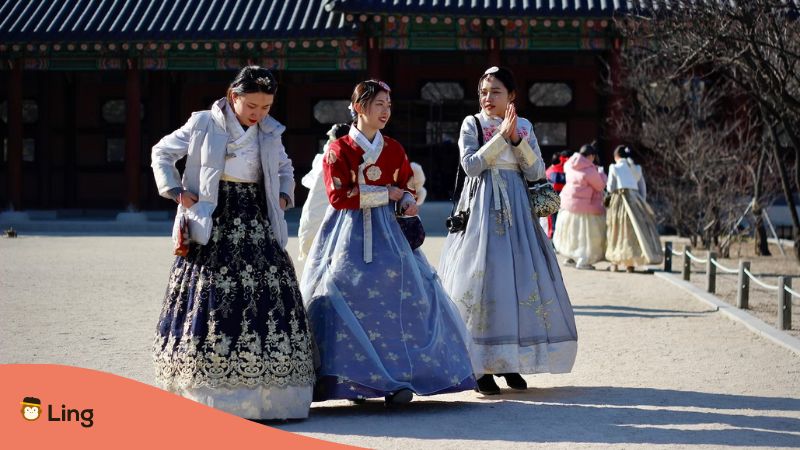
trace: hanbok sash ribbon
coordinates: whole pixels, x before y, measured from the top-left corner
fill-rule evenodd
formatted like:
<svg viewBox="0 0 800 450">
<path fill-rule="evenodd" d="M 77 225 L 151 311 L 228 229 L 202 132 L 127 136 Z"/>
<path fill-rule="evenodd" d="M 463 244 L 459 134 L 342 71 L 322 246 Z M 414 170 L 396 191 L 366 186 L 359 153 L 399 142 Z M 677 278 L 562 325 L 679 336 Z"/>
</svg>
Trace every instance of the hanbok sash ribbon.
<svg viewBox="0 0 800 450">
<path fill-rule="evenodd" d="M 511 170 L 519 172 L 519 166 L 516 164 L 496 164 L 491 167 L 493 200 L 493 209 L 496 211 L 502 211 L 504 202 L 506 213 L 502 215 L 510 228 L 512 225 L 512 209 L 510 199 L 507 188 L 507 184 L 505 180 L 500 174 L 500 170 Z"/>
<path fill-rule="evenodd" d="M 371 263 L 373 259 L 372 216 L 372 208 L 388 203 L 388 191 L 386 187 L 381 186 L 367 185 L 364 176 L 364 172 L 368 166 L 375 164 L 381 154 L 384 144 L 382 134 L 378 130 L 372 142 L 371 142 L 354 126 L 350 128 L 349 135 L 364 152 L 363 161 L 358 168 L 358 174 L 359 192 L 362 199 L 361 203 L 363 215 L 363 245 L 364 263 Z"/>
</svg>

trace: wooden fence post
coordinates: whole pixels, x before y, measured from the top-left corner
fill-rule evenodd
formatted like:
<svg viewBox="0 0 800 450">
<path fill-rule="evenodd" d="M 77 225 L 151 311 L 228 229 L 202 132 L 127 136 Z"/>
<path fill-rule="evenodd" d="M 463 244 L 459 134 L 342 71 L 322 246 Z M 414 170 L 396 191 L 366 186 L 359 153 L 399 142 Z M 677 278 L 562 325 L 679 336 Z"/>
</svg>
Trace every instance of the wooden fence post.
<svg viewBox="0 0 800 450">
<path fill-rule="evenodd" d="M 791 277 L 785 276 L 781 276 L 778 280 L 778 308 L 777 327 L 782 330 L 787 330 L 791 329 L 791 294 L 785 290 L 785 286 L 791 288 Z"/>
<path fill-rule="evenodd" d="M 664 271 L 668 273 L 672 272 L 672 256 L 673 243 L 670 241 L 666 241 L 664 249 Z"/>
<path fill-rule="evenodd" d="M 745 270 L 749 271 L 750 267 L 750 261 L 739 261 L 738 283 L 737 296 L 737 306 L 741 309 L 749 309 L 749 287 L 750 281 L 749 277 L 745 272 Z"/>
<path fill-rule="evenodd" d="M 690 281 L 691 271 L 691 260 L 689 254 L 691 250 L 691 246 L 686 245 L 684 249 L 683 270 L 683 280 Z"/>
<path fill-rule="evenodd" d="M 707 276 L 707 292 L 714 294 L 715 293 L 716 277 L 716 267 L 713 262 L 717 256 L 715 252 L 708 251 L 706 268 Z"/>
</svg>

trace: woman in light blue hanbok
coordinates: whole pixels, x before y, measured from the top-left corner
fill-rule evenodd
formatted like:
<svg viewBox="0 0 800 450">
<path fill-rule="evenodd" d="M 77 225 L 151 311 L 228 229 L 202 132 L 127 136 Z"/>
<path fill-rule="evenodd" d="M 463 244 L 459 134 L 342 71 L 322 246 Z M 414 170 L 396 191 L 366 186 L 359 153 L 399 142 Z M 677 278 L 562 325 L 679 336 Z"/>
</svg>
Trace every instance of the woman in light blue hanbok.
<svg viewBox="0 0 800 450">
<path fill-rule="evenodd" d="M 472 389 L 475 384 L 467 348 L 467 333 L 457 309 L 446 294 L 436 273 L 419 249 L 412 249 L 397 220 L 396 209 L 412 217 L 417 213 L 412 169 L 401 144 L 379 133 L 390 117 L 390 91 L 386 83 L 371 80 L 357 84 L 353 94 L 351 107 L 358 114 L 349 134 L 331 143 L 323 159 L 323 173 L 330 204 L 318 235 L 307 258 L 301 288 L 318 352 L 316 400 L 349 399 L 357 401 L 372 397 L 384 397 L 387 403 L 405 403 L 412 399 L 413 394 L 426 395 Z"/>
<path fill-rule="evenodd" d="M 499 394 L 500 390 L 492 375 L 503 376 L 510 388 L 527 389 L 527 383 L 521 375 L 546 372 L 563 373 L 571 371 L 577 351 L 577 335 L 572 308 L 555 256 L 544 231 L 532 218 L 526 182 L 544 178 L 545 168 L 532 125 L 527 119 L 517 117 L 513 102 L 516 92 L 513 74 L 506 68 L 491 67 L 479 80 L 480 113 L 466 118 L 462 124 L 459 141 L 461 164 L 467 176 L 458 204 L 458 211 L 470 211 L 465 229 L 449 233 L 443 249 L 439 269 L 446 290 L 458 307 L 471 334 L 470 353 L 479 391 L 484 394 Z"/>
</svg>

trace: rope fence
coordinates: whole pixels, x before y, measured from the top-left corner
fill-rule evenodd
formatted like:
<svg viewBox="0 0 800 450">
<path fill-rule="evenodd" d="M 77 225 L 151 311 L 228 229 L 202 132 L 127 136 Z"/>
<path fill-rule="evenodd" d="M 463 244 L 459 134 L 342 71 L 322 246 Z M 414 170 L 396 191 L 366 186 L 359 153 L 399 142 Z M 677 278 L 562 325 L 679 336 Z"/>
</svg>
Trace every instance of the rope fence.
<svg viewBox="0 0 800 450">
<path fill-rule="evenodd" d="M 672 257 L 683 257 L 682 277 L 686 281 L 691 281 L 691 273 L 692 263 L 706 265 L 706 290 L 713 295 L 716 291 L 716 284 L 717 268 L 721 273 L 732 274 L 738 274 L 737 307 L 744 309 L 749 309 L 749 289 L 751 280 L 757 285 L 767 290 L 776 292 L 778 305 L 777 322 L 777 328 L 784 330 L 791 330 L 791 318 L 792 298 L 800 298 L 800 293 L 792 289 L 792 276 L 778 276 L 778 285 L 770 285 L 757 278 L 750 270 L 750 261 L 740 261 L 738 269 L 728 268 L 717 261 L 717 254 L 709 251 L 707 258 L 701 258 L 693 254 L 691 246 L 685 246 L 683 251 L 674 251 L 672 242 L 666 241 L 664 248 L 664 270 L 672 273 Z"/>
</svg>

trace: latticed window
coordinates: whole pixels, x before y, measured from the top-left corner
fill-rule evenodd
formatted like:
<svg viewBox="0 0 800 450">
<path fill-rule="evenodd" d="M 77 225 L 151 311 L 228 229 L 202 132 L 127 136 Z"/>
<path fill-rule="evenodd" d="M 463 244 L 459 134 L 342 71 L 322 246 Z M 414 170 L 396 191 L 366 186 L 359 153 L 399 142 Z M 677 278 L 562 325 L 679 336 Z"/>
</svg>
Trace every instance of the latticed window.
<svg viewBox="0 0 800 450">
<path fill-rule="evenodd" d="M 348 106 L 351 102 L 348 100 L 321 100 L 314 105 L 313 112 L 314 117 L 320 124 L 348 123 L 352 120 Z"/>
<path fill-rule="evenodd" d="M 464 98 L 464 91 L 462 86 L 456 82 L 428 82 L 421 88 L 421 99 L 432 102 L 440 102 L 446 100 L 460 100 Z"/>
<path fill-rule="evenodd" d="M 530 102 L 535 106 L 544 107 L 560 107 L 569 105 L 573 98 L 572 88 L 567 83 L 537 82 L 531 86 L 528 93 Z"/>
<path fill-rule="evenodd" d="M 567 145 L 567 124 L 564 122 L 538 122 L 534 124 L 535 126 L 535 133 L 540 145 L 543 146 L 563 146 Z"/>
</svg>

